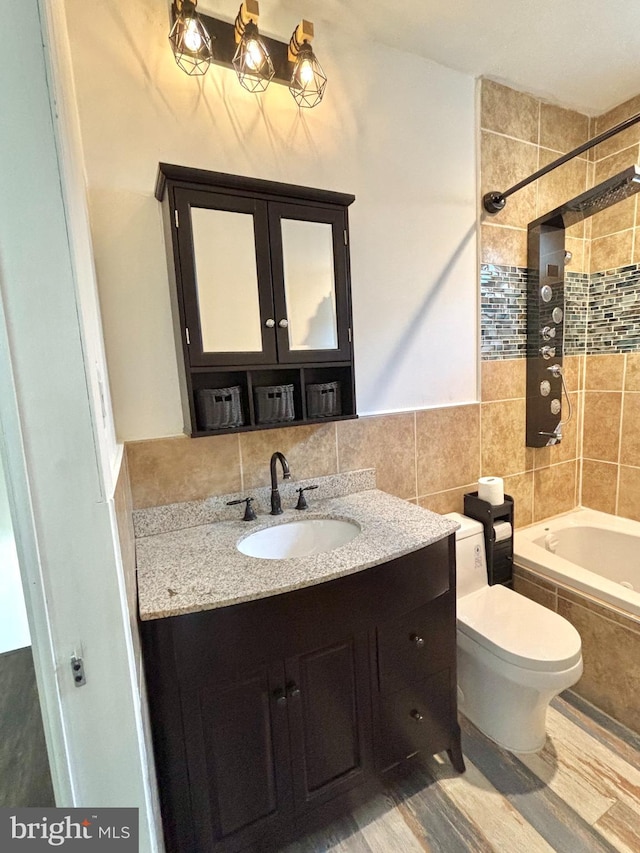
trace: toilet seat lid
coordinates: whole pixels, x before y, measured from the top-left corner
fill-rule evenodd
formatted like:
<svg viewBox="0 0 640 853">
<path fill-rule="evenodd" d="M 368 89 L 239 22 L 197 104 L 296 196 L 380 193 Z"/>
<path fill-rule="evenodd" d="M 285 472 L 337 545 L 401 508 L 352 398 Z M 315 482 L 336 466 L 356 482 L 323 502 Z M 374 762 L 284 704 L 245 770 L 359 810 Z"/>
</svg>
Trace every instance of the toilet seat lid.
<svg viewBox="0 0 640 853">
<path fill-rule="evenodd" d="M 457 625 L 459 630 L 506 662 L 527 669 L 539 671 L 562 671 L 578 663 L 581 657 L 581 638 L 577 631 L 565 618 L 535 602 L 501 585 L 495 585 L 483 588 L 458 600 Z"/>
</svg>

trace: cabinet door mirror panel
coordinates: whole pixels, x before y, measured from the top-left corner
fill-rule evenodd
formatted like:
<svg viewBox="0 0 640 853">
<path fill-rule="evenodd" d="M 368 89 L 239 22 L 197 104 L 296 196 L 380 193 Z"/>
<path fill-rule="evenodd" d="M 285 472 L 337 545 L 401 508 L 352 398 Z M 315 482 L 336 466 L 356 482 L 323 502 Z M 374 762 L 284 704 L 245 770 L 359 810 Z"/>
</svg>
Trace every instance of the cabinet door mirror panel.
<svg viewBox="0 0 640 853">
<path fill-rule="evenodd" d="M 192 207 L 191 212 L 195 266 L 195 282 L 203 352 L 262 352 L 262 341 L 253 217 L 249 214 Z"/>
<path fill-rule="evenodd" d="M 266 204 L 259 200 L 208 192 L 176 189 L 175 194 L 179 225 L 178 234 L 180 257 L 179 269 L 189 361 L 191 366 L 258 364 L 272 363 L 276 358 L 276 347 L 272 328 L 265 323 L 274 314 L 271 281 Z"/>
<path fill-rule="evenodd" d="M 282 363 L 336 361 L 351 359 L 350 326 L 350 298 L 346 241 L 347 225 L 345 210 L 300 204 L 272 203 L 269 207 L 269 225 L 272 250 L 272 271 L 276 314 L 279 321 L 284 317 L 285 323 L 278 322 L 277 333 L 278 360 Z"/>
<path fill-rule="evenodd" d="M 288 324 L 288 349 L 293 350 L 335 350 L 338 344 L 332 227 L 330 223 L 307 221 L 283 218 L 281 222 L 285 294 Z"/>
</svg>

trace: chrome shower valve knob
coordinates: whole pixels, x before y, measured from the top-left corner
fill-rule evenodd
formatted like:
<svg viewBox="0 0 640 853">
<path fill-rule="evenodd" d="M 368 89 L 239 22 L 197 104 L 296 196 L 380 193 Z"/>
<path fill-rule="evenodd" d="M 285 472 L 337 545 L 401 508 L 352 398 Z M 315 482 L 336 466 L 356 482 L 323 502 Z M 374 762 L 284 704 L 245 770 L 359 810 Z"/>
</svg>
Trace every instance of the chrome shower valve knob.
<svg viewBox="0 0 640 853">
<path fill-rule="evenodd" d="M 555 327 L 545 326 L 541 331 L 542 338 L 545 340 L 548 340 L 556 337 L 556 331 Z"/>
<path fill-rule="evenodd" d="M 550 346 L 546 345 L 540 348 L 540 353 L 544 359 L 549 359 L 555 357 L 556 351 L 555 347 Z"/>
</svg>

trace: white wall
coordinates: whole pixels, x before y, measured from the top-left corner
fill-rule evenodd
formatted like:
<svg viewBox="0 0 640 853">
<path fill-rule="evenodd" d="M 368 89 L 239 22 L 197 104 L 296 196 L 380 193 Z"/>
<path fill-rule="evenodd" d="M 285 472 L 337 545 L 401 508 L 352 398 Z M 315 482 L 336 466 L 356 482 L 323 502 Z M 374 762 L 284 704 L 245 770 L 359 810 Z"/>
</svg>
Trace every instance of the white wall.
<svg viewBox="0 0 640 853">
<path fill-rule="evenodd" d="M 31 642 L 14 536 L 4 472 L 0 457 L 0 654 L 28 646 Z"/>
<path fill-rule="evenodd" d="M 204 80 L 189 78 L 177 68 L 168 47 L 169 3 L 156 0 L 66 0 L 90 198 L 90 210 L 116 425 L 120 440 L 179 434 L 182 425 L 160 208 L 153 195 L 157 164 L 162 161 L 354 193 L 357 200 L 350 210 L 354 332 L 359 413 L 427 407 L 476 400 L 477 314 L 475 215 L 474 79 L 340 30 L 341 20 L 323 21 L 320 4 L 305 0 L 294 5 L 283 0 L 262 4 L 262 31 L 285 41 L 301 16 L 316 23 L 316 51 L 330 79 L 324 101 L 316 110 L 298 111 L 286 87 L 275 84 L 260 98 L 241 90 L 232 71 L 213 66 Z M 231 20 L 237 11 L 237 0 L 202 3 L 200 9 Z"/>
</svg>

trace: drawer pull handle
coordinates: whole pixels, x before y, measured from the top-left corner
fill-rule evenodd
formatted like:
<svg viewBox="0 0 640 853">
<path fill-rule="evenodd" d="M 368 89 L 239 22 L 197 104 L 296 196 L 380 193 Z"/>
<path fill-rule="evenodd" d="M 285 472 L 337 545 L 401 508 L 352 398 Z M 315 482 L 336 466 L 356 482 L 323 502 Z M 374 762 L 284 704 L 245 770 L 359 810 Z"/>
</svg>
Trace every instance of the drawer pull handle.
<svg viewBox="0 0 640 853">
<path fill-rule="evenodd" d="M 301 691 L 297 684 L 295 682 L 291 682 L 287 684 L 287 698 L 295 698 L 299 696 Z"/>
<path fill-rule="evenodd" d="M 278 688 L 273 691 L 273 697 L 278 705 L 282 706 L 286 704 L 287 698 L 285 692 L 282 688 Z"/>
<path fill-rule="evenodd" d="M 423 714 L 418 711 L 417 709 L 413 709 L 410 713 L 410 717 L 416 722 L 418 723 L 422 723 L 424 719 Z"/>
<path fill-rule="evenodd" d="M 424 648 L 424 639 L 420 636 L 414 633 L 412 633 L 409 638 L 412 643 L 414 643 L 417 648 Z"/>
</svg>

